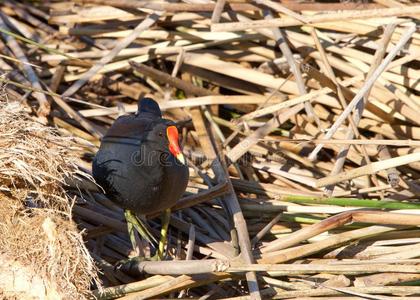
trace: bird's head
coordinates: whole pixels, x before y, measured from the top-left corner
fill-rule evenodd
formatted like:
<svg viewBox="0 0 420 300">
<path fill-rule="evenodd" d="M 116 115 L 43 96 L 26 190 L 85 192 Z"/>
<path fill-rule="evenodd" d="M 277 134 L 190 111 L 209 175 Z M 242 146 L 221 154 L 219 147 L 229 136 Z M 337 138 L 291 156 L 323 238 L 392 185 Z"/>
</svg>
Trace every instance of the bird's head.
<svg viewBox="0 0 420 300">
<path fill-rule="evenodd" d="M 185 158 L 182 152 L 179 141 L 179 135 L 177 127 L 175 126 L 173 122 L 166 120 L 168 122 L 161 122 L 155 125 L 152 129 L 147 136 L 148 144 L 152 143 L 154 145 L 154 149 L 164 153 L 169 153 L 175 157 L 179 162 L 185 165 L 186 163 Z"/>
<path fill-rule="evenodd" d="M 158 103 L 154 100 L 150 98 L 144 98 L 139 101 L 138 105 L 138 109 L 137 116 L 150 118 L 154 121 L 150 124 L 152 128 L 147 137 L 148 141 L 154 143 L 158 147 L 157 149 L 164 152 L 169 152 L 180 162 L 185 165 L 186 161 L 179 144 L 179 135 L 178 130 L 174 123 L 168 120 L 162 118 L 162 114 Z"/>
</svg>

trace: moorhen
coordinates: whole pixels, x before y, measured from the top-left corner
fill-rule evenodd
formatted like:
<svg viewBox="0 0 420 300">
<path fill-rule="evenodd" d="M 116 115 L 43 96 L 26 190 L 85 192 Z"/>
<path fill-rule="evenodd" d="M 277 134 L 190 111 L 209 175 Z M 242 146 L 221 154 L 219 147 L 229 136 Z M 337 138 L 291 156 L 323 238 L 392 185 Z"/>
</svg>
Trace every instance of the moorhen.
<svg viewBox="0 0 420 300">
<path fill-rule="evenodd" d="M 100 148 L 93 161 L 92 171 L 94 179 L 104 190 L 106 194 L 112 201 L 125 210 L 125 215 L 131 242 L 135 248 L 134 228 L 139 232 L 141 236 L 152 243 L 153 237 L 136 214 L 145 215 L 161 212 L 165 212 L 162 223 L 162 232 L 158 250 L 158 258 L 162 257 L 170 213 L 170 208 L 174 205 L 184 192 L 187 186 L 189 175 L 189 171 L 180 147 L 177 127 L 174 122 L 163 118 L 158 104 L 151 98 L 142 98 L 138 104 L 138 112 L 134 115 L 127 115 L 121 116 L 115 121 L 101 141 Z"/>
</svg>

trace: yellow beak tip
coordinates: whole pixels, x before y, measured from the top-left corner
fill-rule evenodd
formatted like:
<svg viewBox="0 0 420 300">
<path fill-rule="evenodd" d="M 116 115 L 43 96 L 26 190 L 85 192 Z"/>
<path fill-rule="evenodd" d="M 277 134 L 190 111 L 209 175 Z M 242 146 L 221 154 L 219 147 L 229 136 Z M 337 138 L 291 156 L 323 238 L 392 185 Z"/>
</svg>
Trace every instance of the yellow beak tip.
<svg viewBox="0 0 420 300">
<path fill-rule="evenodd" d="M 180 153 L 176 155 L 177 160 L 183 164 L 184 164 L 185 166 L 186 162 L 184 155 L 181 153 Z"/>
</svg>

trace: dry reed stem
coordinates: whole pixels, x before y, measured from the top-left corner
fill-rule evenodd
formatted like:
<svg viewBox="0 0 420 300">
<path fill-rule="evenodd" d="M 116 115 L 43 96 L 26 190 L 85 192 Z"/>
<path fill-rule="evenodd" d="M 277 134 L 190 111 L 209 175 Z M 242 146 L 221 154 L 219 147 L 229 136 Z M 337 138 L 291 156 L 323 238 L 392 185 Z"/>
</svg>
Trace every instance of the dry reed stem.
<svg viewBox="0 0 420 300">
<path fill-rule="evenodd" d="M 412 225 L 416 226 L 416 222 L 420 222 L 420 218 L 407 220 L 403 220 L 408 215 L 383 212 L 357 210 L 353 210 L 330 217 L 316 224 L 298 231 L 286 238 L 280 239 L 272 242 L 265 247 L 261 249 L 261 253 L 267 253 L 273 251 L 287 248 L 295 245 L 302 241 L 309 239 L 309 238 L 330 230 L 352 222 L 364 222 L 376 224 Z"/>
<path fill-rule="evenodd" d="M 214 3 L 182 3 L 154 2 L 150 3 L 149 1 L 133 0 L 123 2 L 116 0 L 76 0 L 76 2 L 82 4 L 86 3 L 107 5 L 124 8 L 146 8 L 154 10 L 165 10 L 169 12 L 182 12 L 186 11 L 205 12 L 210 12 L 214 11 L 216 4 Z M 378 5 L 368 3 L 361 6 L 357 3 L 302 3 L 288 2 L 283 5 L 291 10 L 313 10 L 317 11 L 334 10 L 342 10 L 361 9 L 365 7 L 370 8 L 378 8 Z M 233 11 L 256 11 L 260 9 L 252 4 L 237 2 L 233 2 L 229 4 L 229 8 Z"/>
<path fill-rule="evenodd" d="M 246 95 L 233 95 L 229 96 L 225 95 L 223 96 L 208 96 L 192 98 L 189 98 L 181 100 L 172 100 L 159 103 L 162 110 L 169 110 L 175 108 L 182 108 L 195 107 L 203 105 L 212 105 L 229 104 L 233 105 L 254 104 L 263 103 L 266 101 L 266 97 L 259 95 L 252 96 Z M 108 107 L 106 108 L 101 108 L 81 110 L 78 112 L 84 117 L 94 117 L 112 115 L 118 114 L 118 107 Z M 128 105 L 123 105 L 124 109 L 127 113 L 134 113 L 137 109 L 137 104 L 130 104 Z"/>
<path fill-rule="evenodd" d="M 144 290 L 151 288 L 164 283 L 173 278 L 170 276 L 165 276 L 157 275 L 140 281 L 122 285 L 105 288 L 101 291 L 94 291 L 93 294 L 96 298 L 100 300 L 113 299 L 117 297 L 124 296 L 127 294 Z"/>
<path fill-rule="evenodd" d="M 395 273 L 382 273 L 378 274 L 360 276 L 355 279 L 354 284 L 356 287 L 375 286 L 379 286 L 390 285 L 399 283 L 404 282 L 408 282 L 420 279 L 420 274 L 414 274 L 416 273 L 411 274 Z"/>
<path fill-rule="evenodd" d="M 402 156 L 380 161 L 372 163 L 368 165 L 361 167 L 353 169 L 347 172 L 342 172 L 338 174 L 329 176 L 316 180 L 315 185 L 317 187 L 323 187 L 328 185 L 337 183 L 365 175 L 372 174 L 379 172 L 379 171 L 400 166 L 414 162 L 418 162 L 420 159 L 420 151 L 415 153 L 409 154 Z"/>
<path fill-rule="evenodd" d="M 367 294 L 377 294 L 381 295 L 385 294 L 398 295 L 415 295 L 419 293 L 420 289 L 417 287 L 390 286 L 389 286 L 385 286 L 381 287 L 349 287 L 345 289 L 351 292 Z M 278 292 L 276 296 L 272 299 L 279 299 L 299 297 L 301 300 L 303 297 L 314 296 L 330 296 L 339 295 L 343 292 L 333 290 L 326 288 L 319 288 L 317 289 L 311 289 L 298 291 L 294 291 Z M 382 297 L 380 299 L 390 299 L 387 297 Z M 371 299 L 378 299 L 377 297 Z"/>
<path fill-rule="evenodd" d="M 200 143 L 202 143 L 203 149 L 207 149 L 209 159 L 212 159 L 212 168 L 219 182 L 227 181 L 229 189 L 229 193 L 221 199 L 227 207 L 232 217 L 238 237 L 238 241 L 242 257 L 243 260 L 247 263 L 253 263 L 254 259 L 251 252 L 251 245 L 247 226 L 231 182 L 227 175 L 227 171 L 220 161 L 210 138 L 209 132 L 204 123 L 204 119 L 199 110 L 196 110 L 195 117 L 193 115 L 193 123 L 202 135 L 201 136 Z M 247 272 L 246 277 L 251 298 L 252 299 L 261 299 L 256 275 L 252 272 Z"/>
<path fill-rule="evenodd" d="M 420 268 L 417 264 L 389 264 L 385 263 L 367 264 L 362 263 L 354 264 L 311 263 L 299 264 L 271 264 L 267 263 L 249 264 L 244 264 L 241 262 L 216 259 L 209 259 L 205 260 L 183 261 L 147 261 L 139 262 L 137 266 L 137 272 L 149 274 L 186 275 L 194 275 L 212 273 L 227 277 L 227 273 L 262 272 L 266 272 L 272 276 L 277 277 L 288 275 L 317 274 L 319 273 L 340 274 L 352 275 L 363 274 L 369 274 L 381 272 L 394 272 L 404 274 L 412 274 L 417 272 Z"/>
<path fill-rule="evenodd" d="M 398 229 L 397 227 L 387 226 L 372 226 L 367 228 L 358 229 L 339 234 L 334 235 L 321 241 L 301 246 L 298 246 L 270 253 L 267 254 L 257 261 L 260 263 L 277 263 L 286 262 L 298 258 L 307 256 L 311 254 L 317 253 L 321 251 L 332 247 L 336 247 L 340 245 L 353 240 L 372 236 L 377 235 Z"/>
<path fill-rule="evenodd" d="M 307 140 L 303 139 L 283 140 L 278 141 L 277 139 L 276 142 L 283 143 L 281 142 L 304 143 L 316 143 L 335 144 L 339 144 L 362 145 L 367 145 L 390 146 L 403 146 L 416 147 L 420 147 L 420 141 L 414 140 L 402 140 L 380 139 L 371 140 L 351 139 L 339 139 L 326 141 L 318 139 L 309 139 Z"/>
<path fill-rule="evenodd" d="M 137 292 L 119 299 L 123 300 L 146 299 L 159 296 L 178 291 L 203 285 L 208 284 L 212 282 L 225 279 L 229 277 L 229 274 L 219 273 L 215 273 L 202 276 L 197 276 L 181 275 L 153 288 L 148 289 L 144 291 Z"/>
<path fill-rule="evenodd" d="M 372 296 L 372 295 L 356 291 L 353 291 L 346 288 L 340 288 L 331 286 L 327 286 L 326 284 L 312 282 L 312 281 L 302 279 L 298 279 L 298 280 L 303 282 L 316 288 L 320 288 L 318 287 L 329 289 L 346 294 L 351 295 L 358 296 L 364 299 L 382 300 L 386 300 L 389 298 L 382 296 Z"/>
<path fill-rule="evenodd" d="M 223 11 L 226 1 L 227 0 L 217 0 L 216 4 L 215 4 L 211 19 L 212 24 L 213 23 L 217 23 L 220 21 L 221 15 Z"/>
<path fill-rule="evenodd" d="M 333 13 L 329 13 L 310 16 L 306 16 L 306 21 L 310 24 L 348 20 L 371 18 L 392 17 L 408 15 L 415 15 L 420 14 L 420 5 L 409 6 L 396 8 L 390 8 L 356 11 L 344 11 Z M 303 25 L 304 23 L 294 18 L 284 18 L 280 18 L 269 20 L 260 20 L 244 22 L 244 21 L 238 22 L 211 24 L 211 30 L 216 32 L 235 31 L 240 31 L 250 29 L 258 29 L 274 27 L 285 27 Z"/>
</svg>

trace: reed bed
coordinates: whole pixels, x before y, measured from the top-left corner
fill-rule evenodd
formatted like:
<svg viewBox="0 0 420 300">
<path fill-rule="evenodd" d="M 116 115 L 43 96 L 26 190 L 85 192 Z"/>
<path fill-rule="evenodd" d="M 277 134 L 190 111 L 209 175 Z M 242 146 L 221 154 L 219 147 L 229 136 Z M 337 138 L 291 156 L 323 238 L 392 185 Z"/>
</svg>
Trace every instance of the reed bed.
<svg viewBox="0 0 420 300">
<path fill-rule="evenodd" d="M 73 143 L 50 165 L 46 161 L 47 148 L 25 154 L 25 160 L 0 162 L 0 179 L 8 182 L 6 194 L 18 191 L 20 185 L 27 185 L 40 195 L 37 205 L 45 206 L 51 193 L 61 185 L 48 186 L 50 177 L 25 177 L 25 173 L 38 174 L 37 164 L 48 164 L 54 171 L 46 170 L 66 188 L 65 202 L 53 202 L 72 209 L 71 214 L 98 269 L 101 284 L 92 281 L 87 297 L 101 299 L 138 299 L 161 298 L 196 299 L 369 299 L 420 298 L 420 254 L 420 118 L 420 35 L 418 28 L 420 5 L 415 1 L 278 1 L 264 0 L 242 1 L 140 1 L 88 0 L 28 2 L 5 0 L 0 7 L 0 66 L 4 74 L 0 78 L 9 102 L 19 102 L 41 128 L 55 127 L 61 137 Z M 125 261 L 140 254 L 131 248 L 123 213 L 89 177 L 91 161 L 107 129 L 119 115 L 136 112 L 138 99 L 148 96 L 158 101 L 166 117 L 174 120 L 182 131 L 182 140 L 191 175 L 187 190 L 173 210 L 164 261 Z M 22 131 L 18 124 L 0 134 L 18 141 L 33 138 L 32 130 Z M 61 159 L 71 155 L 79 175 L 63 175 Z M 147 216 L 151 230 L 158 236 L 161 222 L 158 215 Z M 23 215 L 19 222 L 37 219 L 36 215 Z M 150 245 L 144 244 L 143 253 L 154 252 Z M 15 121 L 12 115 L 4 126 Z M 86 285 L 74 289 L 87 290 Z"/>
</svg>

